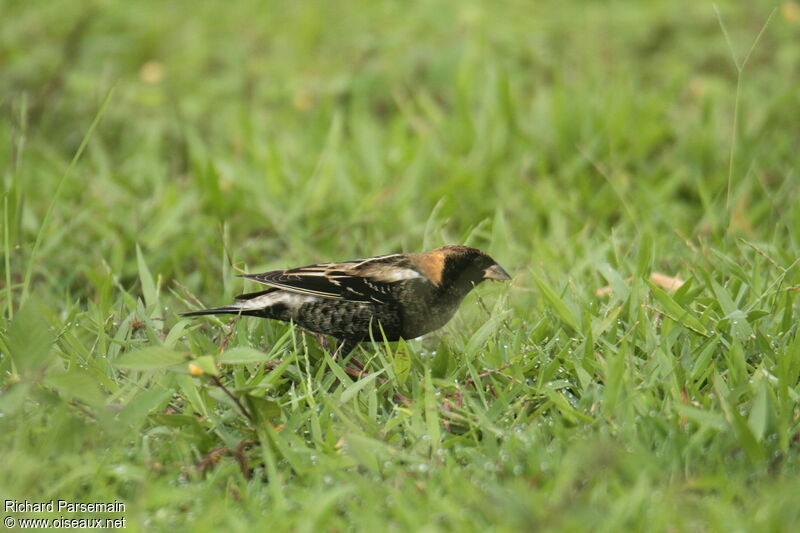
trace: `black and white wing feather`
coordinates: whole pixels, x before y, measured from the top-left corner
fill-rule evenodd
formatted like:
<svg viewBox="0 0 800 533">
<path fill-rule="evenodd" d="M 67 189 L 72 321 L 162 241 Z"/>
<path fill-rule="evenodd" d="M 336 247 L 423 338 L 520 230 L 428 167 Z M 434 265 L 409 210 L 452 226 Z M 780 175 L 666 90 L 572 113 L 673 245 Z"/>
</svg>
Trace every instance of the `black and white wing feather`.
<svg viewBox="0 0 800 533">
<path fill-rule="evenodd" d="M 424 276 L 412 266 L 404 254 L 395 254 L 361 260 L 335 263 L 325 263 L 283 270 L 279 270 L 256 274 L 241 275 L 243 277 L 282 290 L 325 298 L 359 302 L 387 303 L 395 299 L 394 294 L 397 283 L 409 280 L 425 280 Z"/>
</svg>

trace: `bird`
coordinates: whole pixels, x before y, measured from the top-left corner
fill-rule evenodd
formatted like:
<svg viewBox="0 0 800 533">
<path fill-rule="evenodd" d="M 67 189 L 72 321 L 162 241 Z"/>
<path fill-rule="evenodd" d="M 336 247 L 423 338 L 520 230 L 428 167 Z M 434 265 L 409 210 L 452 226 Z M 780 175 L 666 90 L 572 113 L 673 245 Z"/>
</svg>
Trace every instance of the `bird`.
<svg viewBox="0 0 800 533">
<path fill-rule="evenodd" d="M 245 274 L 238 276 L 267 286 L 264 290 L 237 295 L 233 304 L 182 313 L 186 317 L 227 314 L 259 317 L 293 323 L 313 333 L 331 336 L 338 341 L 336 355 L 344 357 L 360 343 L 374 339 L 392 341 L 417 338 L 442 327 L 452 318 L 465 296 L 476 286 L 485 280 L 509 281 L 511 277 L 495 260 L 477 248 L 461 245 L 447 245 L 422 253 L 398 253 L 348 261 L 324 263 L 254 274 Z"/>
</svg>

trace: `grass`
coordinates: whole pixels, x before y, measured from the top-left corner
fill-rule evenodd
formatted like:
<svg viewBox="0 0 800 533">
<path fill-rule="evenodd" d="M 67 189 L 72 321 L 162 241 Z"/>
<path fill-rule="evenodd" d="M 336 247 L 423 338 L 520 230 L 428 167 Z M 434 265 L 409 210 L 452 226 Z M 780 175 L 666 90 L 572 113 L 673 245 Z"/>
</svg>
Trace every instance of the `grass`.
<svg viewBox="0 0 800 533">
<path fill-rule="evenodd" d="M 422 3 L 172 3 L 17 3 L 5 7 L 10 21 L 0 31 L 3 226 L 0 319 L 0 439 L 6 467 L 0 475 L 3 500 L 123 501 L 129 530 L 517 530 L 791 531 L 800 520 L 795 494 L 800 490 L 800 338 L 798 330 L 800 191 L 796 167 L 800 6 L 794 2 L 703 3 L 665 2 Z M 308 335 L 285 324 L 251 319 L 180 319 L 180 311 L 224 303 L 244 288 L 229 263 L 251 271 L 430 247 L 460 242 L 486 249 L 515 277 L 511 285 L 482 285 L 443 330 L 406 343 L 364 345 L 356 354 L 372 372 L 361 380 L 346 373 Z M 653 272 L 685 280 L 677 291 L 650 281 Z"/>
</svg>

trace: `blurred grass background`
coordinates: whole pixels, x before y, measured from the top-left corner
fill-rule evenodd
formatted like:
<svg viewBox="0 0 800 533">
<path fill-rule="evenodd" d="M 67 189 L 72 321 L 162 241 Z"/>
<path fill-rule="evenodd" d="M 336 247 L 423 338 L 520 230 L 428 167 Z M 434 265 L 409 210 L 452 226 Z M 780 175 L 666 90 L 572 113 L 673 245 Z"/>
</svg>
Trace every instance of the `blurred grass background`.
<svg viewBox="0 0 800 533">
<path fill-rule="evenodd" d="M 796 501 L 800 341 L 796 341 L 800 212 L 797 161 L 800 70 L 800 4 L 793 2 L 577 2 L 172 2 L 10 2 L 2 3 L 0 62 L 3 210 L 0 428 L 7 463 L 18 465 L 0 475 L 3 498 L 124 499 L 133 528 L 211 527 L 248 530 L 256 523 L 278 529 L 333 529 L 790 530 L 800 519 Z M 254 391 L 281 408 L 271 423 L 254 427 L 206 380 L 178 372 L 121 370 L 112 363 L 143 346 L 164 346 L 192 358 L 215 354 L 229 329 L 218 321 L 180 321 L 175 314 L 197 303 L 219 305 L 242 288 L 225 260 L 224 241 L 236 266 L 257 270 L 465 243 L 487 250 L 515 276 L 511 288 L 480 287 L 492 320 L 473 296 L 446 329 L 406 348 L 365 348 L 361 355 L 390 380 L 359 385 L 333 370 L 316 347 L 281 324 L 241 321 L 228 346 L 251 346 L 287 364 L 273 371 L 233 365 L 220 376 L 236 391 Z M 246 450 L 254 474 L 248 480 L 234 458 L 223 454 L 211 469 L 197 467 L 211 451 L 251 438 L 262 443 Z M 645 284 L 653 271 L 690 281 L 674 295 Z M 43 338 L 55 343 L 27 364 L 28 343 Z M 411 407 L 393 402 L 394 391 L 411 397 Z M 594 291 L 608 284 L 612 295 L 598 298 Z"/>
</svg>

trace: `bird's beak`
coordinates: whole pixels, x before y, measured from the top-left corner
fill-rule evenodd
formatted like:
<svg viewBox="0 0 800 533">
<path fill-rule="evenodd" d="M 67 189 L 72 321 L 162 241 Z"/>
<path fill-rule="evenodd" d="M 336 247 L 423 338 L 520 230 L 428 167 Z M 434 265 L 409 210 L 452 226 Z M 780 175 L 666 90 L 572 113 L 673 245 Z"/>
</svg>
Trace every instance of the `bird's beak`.
<svg viewBox="0 0 800 533">
<path fill-rule="evenodd" d="M 498 264 L 495 264 L 484 270 L 484 274 L 483 278 L 488 279 L 500 281 L 507 281 L 512 279 L 507 272 Z"/>
</svg>

